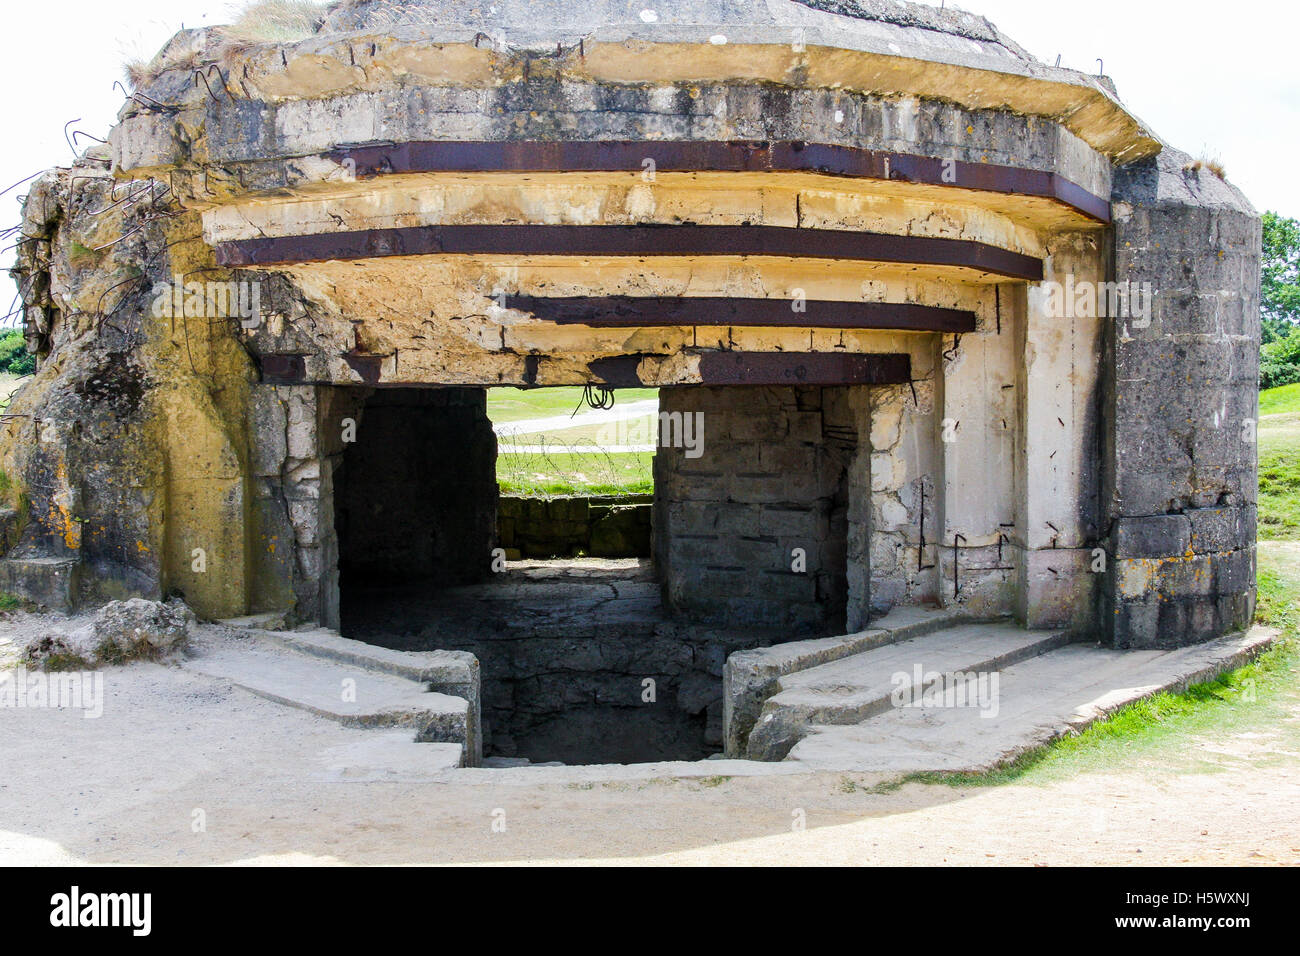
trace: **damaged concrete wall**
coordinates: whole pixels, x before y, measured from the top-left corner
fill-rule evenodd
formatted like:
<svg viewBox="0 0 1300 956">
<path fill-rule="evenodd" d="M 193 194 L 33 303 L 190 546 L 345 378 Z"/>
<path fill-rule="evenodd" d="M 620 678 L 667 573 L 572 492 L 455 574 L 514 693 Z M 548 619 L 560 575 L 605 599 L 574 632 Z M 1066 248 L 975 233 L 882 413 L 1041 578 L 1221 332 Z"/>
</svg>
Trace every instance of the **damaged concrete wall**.
<svg viewBox="0 0 1300 956">
<path fill-rule="evenodd" d="M 1094 568 L 1094 551 L 1100 539 L 1101 447 L 1105 425 L 1102 417 L 1104 365 L 1100 360 L 1108 318 L 1098 310 L 1062 308 L 1061 301 L 1047 293 L 1057 285 L 1100 290 L 1108 275 L 1104 262 L 1110 248 L 1104 235 L 1092 232 L 1064 232 L 1053 238 L 1044 283 L 1028 289 L 1014 300 L 1024 316 L 1017 371 L 1022 403 L 1016 546 L 1021 550 L 1017 612 L 1028 627 L 1068 627 L 1087 634 L 1094 630 L 1098 576 Z"/>
<path fill-rule="evenodd" d="M 339 548 L 334 511 L 334 476 L 349 440 L 356 435 L 368 389 L 358 389 L 257 384 L 252 388 L 248 424 L 251 440 L 253 507 L 250 526 L 254 572 L 249 592 L 249 612 L 292 611 L 297 618 L 337 626 L 339 618 L 338 567 Z"/>
<path fill-rule="evenodd" d="M 229 330 L 231 315 L 186 305 L 175 281 L 228 280 L 229 273 L 214 268 L 195 215 L 178 210 L 164 183 L 114 184 L 105 152 L 91 151 L 71 169 L 51 171 L 34 184 L 26 199 L 16 278 L 25 302 L 28 345 L 38 358 L 39 372 L 16 392 L 7 411 L 2 465 L 12 499 L 24 517 L 19 541 L 0 562 L 0 587 L 54 607 L 68 607 L 122 597 L 180 594 L 205 616 L 244 613 L 247 581 L 247 455 L 243 424 L 252 364 Z"/>
<path fill-rule="evenodd" d="M 14 397 L 1 456 L 9 498 L 0 586 L 56 603 L 181 592 L 204 617 L 293 607 L 301 618 L 338 623 L 339 559 L 434 569 L 435 560 L 377 516 L 351 520 L 378 500 L 410 498 L 419 482 L 379 466 L 350 484 L 345 422 L 397 442 L 371 388 L 610 383 L 609 368 L 664 389 L 665 410 L 714 412 L 702 460 L 661 453 L 657 551 L 674 605 L 723 620 L 857 628 L 898 603 L 958 605 L 980 616 L 1015 613 L 1026 625 L 1105 633 L 1120 647 L 1198 640 L 1248 621 L 1253 600 L 1254 446 L 1248 440 L 1257 368 L 1258 220 L 1238 193 L 1162 145 L 1119 104 L 1108 81 L 1040 65 L 994 29 L 949 11 L 897 18 L 891 4 L 769 3 L 753 16 L 712 0 L 663 11 L 663 24 L 627 22 L 623 7 L 541 0 L 477 10 L 428 1 L 338 6 L 317 37 L 233 47 L 218 30 L 185 31 L 155 59 L 104 148 L 36 182 L 27 203 L 17 272 L 39 374 Z M 974 318 L 974 330 L 954 335 L 954 325 L 843 328 L 794 309 L 771 325 L 605 325 L 552 321 L 517 303 L 553 299 L 732 299 L 738 323 L 748 302 L 923 307 Z M 726 353 L 907 356 L 912 380 L 867 390 L 768 388 L 756 407 L 739 407 L 738 391 L 702 389 L 702 360 Z M 653 230 L 799 232 L 800 246 L 781 255 L 658 247 L 611 253 L 442 249 L 445 229 Z M 1060 280 L 1095 286 L 1109 278 L 1156 285 L 1158 311 L 1149 326 L 1053 311 L 1046 287 Z M 680 155 L 732 157 L 696 167 L 528 166 L 535 158 L 590 156 L 614 145 L 690 144 Z M 814 255 L 830 233 L 946 246 L 936 258 Z M 517 161 L 513 167 L 401 166 L 432 143 Z M 203 286 L 250 283 L 261 296 L 253 315 L 206 306 Z M 461 422 L 476 486 L 490 474 L 489 429 L 478 412 Z M 777 169 L 757 140 L 832 159 Z M 465 504 L 470 552 L 493 533 L 481 507 Z M 785 568 L 796 538 L 809 538 L 804 579 Z M 431 423 L 421 419 L 414 444 L 448 444 Z M 417 235 L 437 240 L 409 251 L 385 230 Z M 256 243 L 285 241 L 283 256 L 250 257 Z M 842 149 L 885 167 L 842 169 Z M 355 259 L 335 245 L 348 235 L 367 237 Z M 335 501 L 358 540 L 338 541 Z M 983 259 L 945 259 L 952 249 L 978 249 Z M 365 460 L 393 462 L 388 446 Z"/>
</svg>

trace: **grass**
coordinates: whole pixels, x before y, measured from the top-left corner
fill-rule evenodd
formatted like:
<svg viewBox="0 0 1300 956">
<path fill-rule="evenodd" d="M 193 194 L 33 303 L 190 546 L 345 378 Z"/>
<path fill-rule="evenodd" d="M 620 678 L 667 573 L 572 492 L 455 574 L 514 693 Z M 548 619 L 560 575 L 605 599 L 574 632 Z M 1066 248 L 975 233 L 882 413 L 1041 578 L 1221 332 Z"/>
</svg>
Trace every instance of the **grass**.
<svg viewBox="0 0 1300 956">
<path fill-rule="evenodd" d="M 33 605 L 29 601 L 11 594 L 0 592 L 0 612 L 18 609 L 30 609 Z"/>
<path fill-rule="evenodd" d="M 503 494 L 540 496 L 645 494 L 653 492 L 652 452 L 613 452 L 598 446 L 633 442 L 653 443 L 653 431 L 634 427 L 647 425 L 650 419 L 528 431 L 528 421 L 569 416 L 578 406 L 584 390 L 575 386 L 531 389 L 491 389 L 488 395 L 488 416 L 496 424 L 517 425 L 501 443 L 497 463 L 497 479 Z M 618 404 L 656 400 L 657 389 L 620 389 L 615 393 Z M 541 451 L 511 451 L 511 445 L 524 445 Z M 592 411 L 584 406 L 579 413 Z"/>
<path fill-rule="evenodd" d="M 1260 416 L 1290 413 L 1300 413 L 1300 383 L 1263 390 L 1260 394 L 1259 403 L 1259 412 Z"/>
<path fill-rule="evenodd" d="M 228 68 L 232 59 L 261 44 L 268 43 L 291 43 L 313 36 L 326 15 L 328 5 L 307 0 L 255 0 L 240 9 L 231 24 L 215 28 L 222 38 L 218 55 Z M 137 58 L 124 63 L 124 74 L 131 87 L 137 89 L 155 80 L 163 73 L 172 69 L 196 70 L 206 65 L 197 48 L 176 47 L 149 60 Z"/>
<path fill-rule="evenodd" d="M 258 0 L 241 9 L 234 22 L 221 30 L 227 37 L 236 42 L 251 44 L 275 42 L 286 43 L 304 39 L 315 34 L 326 13 L 327 5 L 306 0 Z"/>
<path fill-rule="evenodd" d="M 546 496 L 573 495 L 620 495 L 647 494 L 653 491 L 652 465 L 653 453 L 647 452 L 608 454 L 591 452 L 523 453 L 504 451 L 498 455 L 498 482 L 502 494 Z"/>
<path fill-rule="evenodd" d="M 1300 539 L 1300 385 L 1289 385 L 1264 391 L 1260 397 L 1261 416 L 1258 432 L 1259 478 L 1258 517 L 1260 538 L 1264 540 Z"/>
<path fill-rule="evenodd" d="M 1203 152 L 1198 158 L 1189 162 L 1184 166 L 1185 170 L 1198 172 L 1202 169 L 1206 169 L 1221 179 L 1226 179 L 1226 168 L 1220 157 Z"/>
</svg>

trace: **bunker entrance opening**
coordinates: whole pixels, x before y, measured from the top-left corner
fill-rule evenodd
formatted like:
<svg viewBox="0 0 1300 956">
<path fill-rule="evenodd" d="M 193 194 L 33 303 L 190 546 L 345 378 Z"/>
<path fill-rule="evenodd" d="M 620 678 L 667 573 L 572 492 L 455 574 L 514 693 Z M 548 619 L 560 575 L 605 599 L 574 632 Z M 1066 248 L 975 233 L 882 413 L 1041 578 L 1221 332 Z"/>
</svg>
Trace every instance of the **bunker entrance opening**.
<svg viewBox="0 0 1300 956">
<path fill-rule="evenodd" d="M 722 668 L 730 652 L 843 630 L 849 593 L 846 569 L 855 438 L 836 388 L 680 387 L 618 396 L 614 413 L 594 420 L 588 407 L 570 419 L 578 394 L 532 398 L 537 416 L 521 419 L 516 404 L 529 392 L 465 387 L 377 389 L 357 398 L 355 440 L 345 443 L 331 480 L 338 560 L 340 627 L 344 636 L 400 650 L 469 650 L 481 663 L 484 752 L 488 758 L 586 763 L 697 759 L 722 750 Z"/>
</svg>

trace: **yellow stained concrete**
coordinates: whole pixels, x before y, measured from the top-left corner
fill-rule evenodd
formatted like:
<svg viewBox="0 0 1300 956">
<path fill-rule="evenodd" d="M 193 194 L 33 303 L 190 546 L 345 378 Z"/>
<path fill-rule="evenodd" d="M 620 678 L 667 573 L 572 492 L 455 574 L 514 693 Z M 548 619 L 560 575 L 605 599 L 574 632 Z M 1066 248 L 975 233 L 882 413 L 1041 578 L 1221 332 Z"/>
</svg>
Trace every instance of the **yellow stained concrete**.
<svg viewBox="0 0 1300 956">
<path fill-rule="evenodd" d="M 241 195 L 220 205 L 210 200 L 203 212 L 204 233 L 210 243 L 249 238 L 441 224 L 524 223 L 581 225 L 684 222 L 719 225 L 758 224 L 971 238 L 1034 255 L 1042 249 L 1041 234 L 1066 229 L 1101 229 L 1102 225 L 1052 200 L 949 187 L 791 172 L 658 173 L 648 182 L 641 173 L 441 173 L 401 174 L 350 182 L 329 181 L 307 184 L 287 193 Z"/>
</svg>

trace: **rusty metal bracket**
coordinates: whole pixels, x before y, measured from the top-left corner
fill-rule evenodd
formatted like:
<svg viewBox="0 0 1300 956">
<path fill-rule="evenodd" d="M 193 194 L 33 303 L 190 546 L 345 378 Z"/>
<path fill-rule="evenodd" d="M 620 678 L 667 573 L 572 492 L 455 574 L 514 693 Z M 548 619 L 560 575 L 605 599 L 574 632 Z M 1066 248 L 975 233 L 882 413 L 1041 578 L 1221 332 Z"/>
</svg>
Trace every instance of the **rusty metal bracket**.
<svg viewBox="0 0 1300 956">
<path fill-rule="evenodd" d="M 964 536 L 958 533 L 954 533 L 953 554 L 953 574 L 954 598 L 958 596 L 960 592 L 959 571 L 959 541 L 964 544 L 968 541 Z"/>
</svg>

